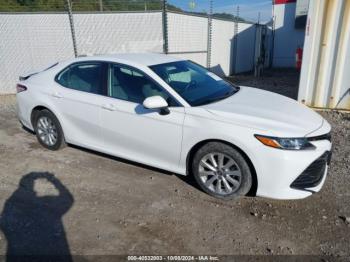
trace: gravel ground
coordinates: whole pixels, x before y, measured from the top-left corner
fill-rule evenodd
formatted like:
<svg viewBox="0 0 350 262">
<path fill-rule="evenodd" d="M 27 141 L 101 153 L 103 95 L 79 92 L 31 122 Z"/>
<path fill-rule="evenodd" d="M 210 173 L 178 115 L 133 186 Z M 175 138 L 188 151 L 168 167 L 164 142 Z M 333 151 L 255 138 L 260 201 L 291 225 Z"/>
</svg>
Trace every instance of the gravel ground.
<svg viewBox="0 0 350 262">
<path fill-rule="evenodd" d="M 207 254 L 227 255 L 270 254 L 326 255 L 345 258 L 350 256 L 350 178 L 350 114 L 334 112 L 320 112 L 331 124 L 333 128 L 334 154 L 328 178 L 322 191 L 306 199 L 294 201 L 278 201 L 262 198 L 245 197 L 234 201 L 221 201 L 204 194 L 194 186 L 192 180 L 116 158 L 110 157 L 73 147 L 69 147 L 57 152 L 48 151 L 39 146 L 34 135 L 23 130 L 16 119 L 14 96 L 2 96 L 0 100 L 0 207 L 1 214 L 0 233 L 0 254 L 5 254 L 7 249 L 15 250 L 24 245 L 26 250 L 45 250 L 50 253 L 61 252 L 77 255 L 130 254 Z M 274 82 L 278 85 L 282 80 L 266 77 L 257 81 L 244 76 L 233 79 L 241 84 L 254 83 L 265 88 Z M 273 90 L 280 92 L 275 85 L 271 85 Z M 289 95 L 293 97 L 293 91 L 289 90 Z M 33 194 L 33 184 L 37 194 Z"/>
<path fill-rule="evenodd" d="M 227 79 L 238 85 L 257 87 L 265 90 L 270 91 L 284 95 L 297 100 L 298 93 L 299 75 L 295 70 L 291 69 L 282 69 L 276 70 L 266 70 L 261 78 L 257 78 L 253 77 L 249 74 L 243 74 L 232 76 Z"/>
</svg>

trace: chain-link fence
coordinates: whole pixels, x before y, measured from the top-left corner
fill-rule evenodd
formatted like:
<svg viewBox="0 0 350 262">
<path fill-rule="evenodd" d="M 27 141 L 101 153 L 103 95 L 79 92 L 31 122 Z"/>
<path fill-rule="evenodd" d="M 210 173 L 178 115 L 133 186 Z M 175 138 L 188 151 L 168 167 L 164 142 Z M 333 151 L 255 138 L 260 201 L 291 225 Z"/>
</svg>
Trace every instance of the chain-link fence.
<svg viewBox="0 0 350 262">
<path fill-rule="evenodd" d="M 78 54 L 99 54 L 123 52 L 142 52 L 146 51 L 155 52 L 163 52 L 162 15 L 162 1 L 156 0 L 149 1 L 141 0 L 134 1 L 116 0 L 85 0 L 83 1 L 75 1 L 71 2 L 71 20 L 74 27 L 75 43 Z M 88 9 L 88 11 L 82 11 Z"/>
<path fill-rule="evenodd" d="M 14 86 L 19 74 L 44 67 L 51 63 L 76 56 L 99 54 L 129 52 L 151 52 L 164 53 L 192 60 L 209 68 L 218 74 L 227 75 L 255 70 L 257 61 L 261 61 L 261 40 L 263 36 L 260 26 L 255 23 L 247 21 L 240 17 L 236 7 L 232 6 L 225 8 L 219 5 L 220 0 L 193 0 L 187 1 L 165 0 L 18 0 L 0 0 L 0 73 L 0 93 L 14 93 Z M 263 52 L 264 58 L 267 52 Z"/>
<path fill-rule="evenodd" d="M 169 43 L 168 53 L 175 56 L 178 56 L 192 60 L 205 66 L 210 67 L 210 30 L 210 25 L 209 27 L 210 17 L 207 12 L 195 12 L 186 9 L 186 5 L 175 5 L 180 1 L 167 1 L 167 31 Z M 208 9 L 211 1 L 205 0 L 197 0 Z"/>
</svg>

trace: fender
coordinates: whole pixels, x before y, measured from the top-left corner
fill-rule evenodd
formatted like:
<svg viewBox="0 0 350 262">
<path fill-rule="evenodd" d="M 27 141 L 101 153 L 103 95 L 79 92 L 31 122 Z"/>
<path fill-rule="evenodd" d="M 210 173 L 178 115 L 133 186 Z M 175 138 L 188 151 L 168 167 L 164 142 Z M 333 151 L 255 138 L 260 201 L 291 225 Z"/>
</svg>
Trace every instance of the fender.
<svg viewBox="0 0 350 262">
<path fill-rule="evenodd" d="M 69 142 L 69 138 L 65 136 L 65 131 L 64 133 L 65 127 L 65 121 L 63 121 L 63 117 L 59 112 L 54 105 L 44 102 L 42 101 L 46 101 L 43 99 L 39 102 L 35 102 L 37 103 L 33 104 L 30 110 L 30 121 L 33 132 L 34 130 L 34 129 L 32 121 L 32 115 L 35 109 L 38 108 L 42 109 L 44 108 L 50 111 L 55 115 L 59 122 L 61 126 L 66 142 Z M 45 99 L 48 101 L 50 100 Z"/>
</svg>

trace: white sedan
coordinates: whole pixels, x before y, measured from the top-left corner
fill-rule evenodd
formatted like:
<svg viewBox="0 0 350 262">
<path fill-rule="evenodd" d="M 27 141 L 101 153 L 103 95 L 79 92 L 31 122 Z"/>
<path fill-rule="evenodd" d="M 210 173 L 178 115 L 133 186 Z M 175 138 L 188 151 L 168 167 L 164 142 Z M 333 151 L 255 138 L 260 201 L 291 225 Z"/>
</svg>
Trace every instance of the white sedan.
<svg viewBox="0 0 350 262">
<path fill-rule="evenodd" d="M 325 181 L 331 153 L 330 125 L 321 116 L 305 106 L 289 98 L 273 93 L 253 88 L 235 86 L 193 62 L 159 54 L 121 54 L 104 56 L 82 57 L 56 64 L 40 72 L 22 76 L 17 86 L 18 118 L 24 126 L 34 131 L 40 144 L 49 150 L 57 150 L 67 143 L 127 159 L 183 175 L 192 175 L 203 190 L 209 194 L 218 198 L 227 199 L 248 194 L 278 199 L 295 199 L 304 198 L 320 190 Z"/>
</svg>

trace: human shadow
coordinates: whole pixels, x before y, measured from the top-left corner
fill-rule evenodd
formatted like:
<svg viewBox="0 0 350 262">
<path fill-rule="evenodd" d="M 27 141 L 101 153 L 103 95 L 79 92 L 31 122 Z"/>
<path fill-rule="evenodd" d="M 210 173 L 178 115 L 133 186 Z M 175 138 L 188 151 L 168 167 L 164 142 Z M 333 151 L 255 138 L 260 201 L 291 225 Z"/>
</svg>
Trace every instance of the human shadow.
<svg viewBox="0 0 350 262">
<path fill-rule="evenodd" d="M 2 212 L 0 220 L 0 227 L 4 234 L 7 240 L 7 252 L 6 257 L 7 261 L 18 261 L 36 258 L 41 259 L 45 257 L 61 261 L 72 261 L 63 223 L 61 218 L 71 207 L 74 201 L 74 198 L 67 188 L 51 173 L 32 172 L 22 177 L 17 190 L 7 199 Z M 56 193 L 58 190 L 58 195 L 49 195 L 39 196 L 34 187 L 35 181 L 40 179 L 52 184 L 55 188 Z"/>
</svg>

